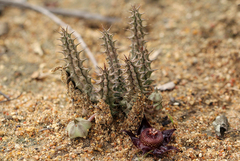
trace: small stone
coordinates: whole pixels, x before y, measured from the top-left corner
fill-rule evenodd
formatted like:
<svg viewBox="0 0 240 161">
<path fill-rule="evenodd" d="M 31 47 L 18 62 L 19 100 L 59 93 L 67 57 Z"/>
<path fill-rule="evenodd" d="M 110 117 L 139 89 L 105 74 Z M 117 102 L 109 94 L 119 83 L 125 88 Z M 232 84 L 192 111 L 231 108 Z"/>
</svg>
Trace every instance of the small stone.
<svg viewBox="0 0 240 161">
<path fill-rule="evenodd" d="M 4 136 L 5 134 L 5 132 L 4 131 L 0 131 L 0 136 Z"/>
<path fill-rule="evenodd" d="M 178 102 L 174 102 L 173 105 L 175 106 L 179 106 L 181 104 Z"/>
<path fill-rule="evenodd" d="M 168 83 L 161 85 L 159 85 L 155 88 L 161 91 L 171 90 L 175 88 L 175 83 L 173 82 L 168 82 Z"/>
<path fill-rule="evenodd" d="M 222 116 L 217 116 L 214 122 L 213 121 L 213 125 L 215 129 L 215 131 L 217 136 L 222 137 L 224 136 L 224 132 L 227 131 L 228 131 L 229 127 L 229 125 L 227 117 L 224 115 L 220 115 Z"/>
<path fill-rule="evenodd" d="M 40 44 L 36 42 L 36 44 L 35 42 L 32 46 L 34 53 L 39 54 L 37 55 L 43 56 L 44 54 L 44 52 Z"/>
</svg>

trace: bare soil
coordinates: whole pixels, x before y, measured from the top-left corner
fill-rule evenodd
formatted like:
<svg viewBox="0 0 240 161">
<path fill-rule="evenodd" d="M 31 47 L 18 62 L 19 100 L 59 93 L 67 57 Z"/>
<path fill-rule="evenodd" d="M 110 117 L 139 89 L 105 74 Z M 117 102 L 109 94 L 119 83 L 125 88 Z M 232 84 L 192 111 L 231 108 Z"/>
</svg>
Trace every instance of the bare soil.
<svg viewBox="0 0 240 161">
<path fill-rule="evenodd" d="M 134 3 L 141 6 L 140 11 L 146 13 L 142 16 L 146 21 L 148 35 L 146 36 L 148 49 L 153 51 L 156 59 L 152 65 L 152 69 L 158 69 L 152 76 L 157 86 L 171 81 L 178 82 L 172 91 L 163 91 L 163 108 L 153 114 L 145 113 L 152 126 L 162 130 L 176 128 L 170 144 L 178 148 L 180 152 L 172 151 L 162 155 L 162 160 L 240 160 L 240 135 L 239 131 L 240 123 L 240 107 L 239 103 L 240 89 L 240 55 L 239 51 L 240 35 L 239 18 L 240 20 L 239 1 L 216 0 L 188 1 L 182 0 L 176 1 L 172 0 L 164 1 L 151 0 L 121 1 L 116 0 L 108 1 L 62 0 L 52 4 L 60 8 L 79 9 L 107 16 L 121 17 L 121 22 L 110 24 L 95 20 L 90 20 L 58 16 L 81 34 L 84 40 L 93 53 L 98 62 L 99 66 L 103 66 L 106 57 L 102 53 L 101 43 L 100 39 L 102 26 L 106 28 L 110 27 L 117 41 L 118 51 L 121 57 L 128 54 L 130 42 L 127 38 L 131 34 L 128 30 L 128 22 L 129 10 Z M 115 129 L 113 139 L 103 144 L 96 145 L 91 142 L 91 137 L 95 137 L 93 125 L 88 137 L 70 140 L 66 134 L 65 129 L 68 123 L 79 115 L 72 106 L 72 102 L 66 94 L 66 89 L 60 79 L 59 73 L 52 74 L 50 70 L 57 66 L 62 65 L 62 54 L 57 52 L 61 50 L 59 38 L 60 27 L 46 16 L 31 10 L 25 10 L 11 7 L 7 7 L 2 12 L 0 19 L 0 90 L 11 98 L 20 97 L 11 101 L 0 104 L 0 160 L 160 160 L 151 154 L 142 159 L 142 153 L 132 143 L 128 136 Z M 224 137 L 220 138 L 216 136 L 212 123 L 218 115 L 224 114 L 228 119 L 232 132 L 226 133 Z M 29 0 L 28 3 L 43 6 L 45 1 Z M 163 126 L 166 122 L 165 116 L 172 116 L 173 122 Z M 173 97 L 181 104 L 171 104 Z M 113 127 L 121 126 L 121 122 L 114 122 Z M 88 67 L 93 67 L 90 61 L 84 64 Z M 6 100 L 1 94 L 0 101 Z M 100 139 L 106 137 L 98 135 Z M 94 67 L 92 71 L 94 77 Z"/>
</svg>

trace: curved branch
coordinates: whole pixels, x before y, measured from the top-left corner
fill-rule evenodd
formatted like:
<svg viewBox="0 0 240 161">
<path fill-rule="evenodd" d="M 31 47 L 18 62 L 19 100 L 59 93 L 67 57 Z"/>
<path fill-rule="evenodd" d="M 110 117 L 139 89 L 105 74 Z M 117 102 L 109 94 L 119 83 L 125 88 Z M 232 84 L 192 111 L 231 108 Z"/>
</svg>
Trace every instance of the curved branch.
<svg viewBox="0 0 240 161">
<path fill-rule="evenodd" d="M 48 10 L 42 7 L 29 4 L 29 3 L 24 2 L 20 2 L 16 0 L 0 0 L 0 4 L 4 5 L 8 5 L 18 7 L 29 9 L 39 12 L 43 14 L 52 19 L 55 23 L 59 24 L 62 28 L 68 28 L 69 33 L 70 32 L 73 32 L 73 34 L 76 38 L 82 47 L 83 49 L 87 54 L 89 58 L 93 64 L 96 69 L 97 69 L 97 62 L 90 50 L 87 46 L 85 42 L 83 40 L 81 35 L 73 29 L 67 24 L 63 22 L 63 21 Z"/>
<path fill-rule="evenodd" d="M 110 17 L 106 17 L 98 14 L 94 14 L 83 11 L 77 10 L 71 10 L 59 8 L 52 8 L 48 7 L 50 8 L 45 8 L 47 9 L 53 13 L 56 14 L 66 16 L 68 16 L 82 18 L 92 20 L 97 20 L 106 22 L 111 23 L 112 23 L 120 21 L 120 18 Z"/>
<path fill-rule="evenodd" d="M 0 95 L 2 95 L 8 100 L 2 101 L 0 101 L 0 103 L 2 103 L 6 102 L 11 101 L 18 98 L 23 94 L 21 93 L 15 98 L 11 99 L 5 94 L 0 91 Z"/>
</svg>

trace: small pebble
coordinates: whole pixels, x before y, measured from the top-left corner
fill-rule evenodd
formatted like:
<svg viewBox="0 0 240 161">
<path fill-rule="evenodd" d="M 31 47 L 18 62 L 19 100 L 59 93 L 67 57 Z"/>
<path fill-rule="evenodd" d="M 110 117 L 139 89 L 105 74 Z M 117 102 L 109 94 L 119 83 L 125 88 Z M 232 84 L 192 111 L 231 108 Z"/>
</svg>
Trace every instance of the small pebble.
<svg viewBox="0 0 240 161">
<path fill-rule="evenodd" d="M 220 115 L 222 116 L 217 116 L 214 122 L 212 123 L 215 129 L 216 135 L 220 137 L 223 137 L 224 136 L 224 132 L 227 131 L 228 131 L 229 125 L 227 117 L 224 115 Z"/>
</svg>

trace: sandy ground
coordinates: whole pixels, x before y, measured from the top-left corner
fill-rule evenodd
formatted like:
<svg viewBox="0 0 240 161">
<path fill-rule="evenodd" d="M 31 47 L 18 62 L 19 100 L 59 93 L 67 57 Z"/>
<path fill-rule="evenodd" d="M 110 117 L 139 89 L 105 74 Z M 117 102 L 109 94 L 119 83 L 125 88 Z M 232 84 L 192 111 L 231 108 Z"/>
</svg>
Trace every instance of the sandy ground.
<svg viewBox="0 0 240 161">
<path fill-rule="evenodd" d="M 100 67 L 105 61 L 105 57 L 102 53 L 100 37 L 102 26 L 106 28 L 112 25 L 111 31 L 115 34 L 114 39 L 117 39 L 120 57 L 124 54 L 128 55 L 130 42 L 127 38 L 130 34 L 127 30 L 129 11 L 133 3 L 141 5 L 140 11 L 145 12 L 143 16 L 147 25 L 147 45 L 149 50 L 154 50 L 152 55 L 157 55 L 156 61 L 152 64 L 152 68 L 158 69 L 152 76 L 157 86 L 172 81 L 179 82 L 173 90 L 162 92 L 163 98 L 163 108 L 155 114 L 145 114 L 152 126 L 162 130 L 176 128 L 170 144 L 178 148 L 179 152 L 172 151 L 163 155 L 161 160 L 240 160 L 240 135 L 238 131 L 240 126 L 240 110 L 239 99 L 240 85 L 239 80 L 240 72 L 239 35 L 240 37 L 239 21 L 240 17 L 239 6 L 240 1 L 215 0 L 189 1 L 158 1 L 154 0 L 120 1 L 114 0 L 110 2 L 102 0 L 97 1 L 71 0 L 61 0 L 56 5 L 61 8 L 79 9 L 94 13 L 98 13 L 105 16 L 114 16 L 122 19 L 119 23 L 109 24 L 99 21 L 88 20 L 59 16 L 64 21 L 81 34 L 84 40 L 92 51 Z M 59 43 L 59 36 L 60 27 L 47 17 L 34 11 L 8 7 L 3 10 L 0 19 L 0 91 L 6 94 L 12 99 L 22 93 L 20 97 L 9 102 L 0 104 L 0 160 L 159 160 L 160 158 L 150 155 L 142 159 L 142 153 L 132 143 L 129 137 L 119 131 L 122 119 L 116 119 L 111 128 L 110 139 L 107 141 L 104 134 L 96 136 L 94 125 L 87 138 L 82 138 L 70 140 L 66 134 L 65 129 L 68 123 L 79 115 L 72 106 L 71 100 L 66 94 L 66 88 L 60 80 L 59 73 L 50 74 L 51 69 L 62 64 Z M 231 132 L 227 133 L 223 139 L 217 138 L 212 124 L 216 117 L 224 113 L 229 122 Z M 164 117 L 171 115 L 174 122 L 162 127 Z M 29 3 L 43 6 L 44 2 L 30 0 Z M 182 104 L 174 105 L 169 102 L 173 97 Z M 99 145 L 91 141 L 99 139 Z M 1 94 L 0 101 L 6 100 Z M 86 66 L 92 67 L 91 61 Z M 8 30 L 1 29 L 5 26 Z"/>
</svg>

